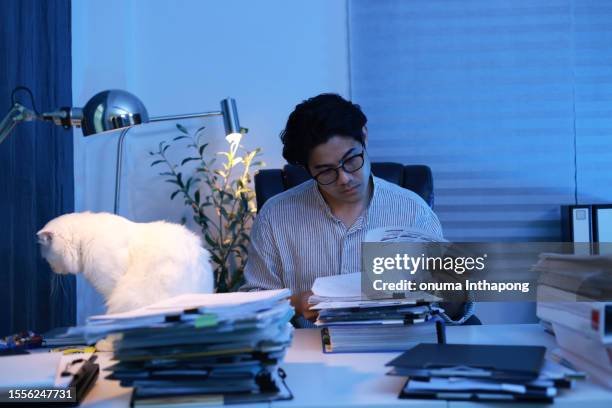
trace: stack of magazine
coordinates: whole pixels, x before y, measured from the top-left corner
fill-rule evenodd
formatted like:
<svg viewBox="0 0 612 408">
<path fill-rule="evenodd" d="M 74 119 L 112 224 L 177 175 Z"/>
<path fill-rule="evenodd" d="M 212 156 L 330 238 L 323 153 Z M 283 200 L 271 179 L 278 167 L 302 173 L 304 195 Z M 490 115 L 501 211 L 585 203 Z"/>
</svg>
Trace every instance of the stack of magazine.
<svg viewBox="0 0 612 408">
<path fill-rule="evenodd" d="M 360 273 L 355 273 L 318 278 L 313 285 L 313 295 L 308 299 L 312 309 L 320 313 L 314 325 L 322 328 L 323 351 L 328 353 L 341 352 L 376 352 L 403 351 L 419 343 L 425 342 L 444 343 L 444 323 L 437 317 L 441 310 L 432 305 L 433 297 L 425 293 L 417 293 L 408 298 L 394 299 L 366 299 L 360 295 Z"/>
<path fill-rule="evenodd" d="M 559 357 L 569 361 L 577 368 L 588 373 L 592 379 L 612 389 L 612 300 L 612 255 L 582 255 L 545 253 L 540 255 L 538 263 L 534 266 L 534 270 L 540 272 L 540 282 L 538 289 L 537 316 L 554 332 L 559 349 L 554 351 Z"/>
<path fill-rule="evenodd" d="M 560 390 L 572 386 L 574 378 L 580 378 L 579 373 L 553 362 L 544 359 L 545 348 L 540 346 L 510 346 L 454 344 L 421 344 L 404 353 L 387 364 L 393 368 L 388 375 L 408 377 L 399 397 L 410 399 L 431 399 L 552 403 Z"/>
<path fill-rule="evenodd" d="M 111 373 L 107 378 L 120 381 L 121 386 L 133 387 L 133 405 L 149 407 L 171 405 L 226 404 L 264 402 L 292 398 L 284 382 L 284 373 L 279 366 L 292 339 L 292 328 L 289 322 L 294 312 L 288 301 L 289 291 L 284 289 L 261 292 L 181 295 L 131 312 L 91 317 L 86 327 L 86 337 L 93 342 L 111 334 L 115 364 L 108 369 Z"/>
</svg>

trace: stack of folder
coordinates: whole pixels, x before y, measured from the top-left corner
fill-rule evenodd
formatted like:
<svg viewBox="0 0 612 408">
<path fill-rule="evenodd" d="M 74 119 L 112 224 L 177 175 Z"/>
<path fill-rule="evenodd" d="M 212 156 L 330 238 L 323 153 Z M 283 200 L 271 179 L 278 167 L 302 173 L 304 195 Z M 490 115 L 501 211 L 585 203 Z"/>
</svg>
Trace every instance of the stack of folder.
<svg viewBox="0 0 612 408">
<path fill-rule="evenodd" d="M 450 344 L 420 344 L 386 364 L 392 368 L 388 375 L 408 377 L 399 397 L 408 399 L 440 399 L 453 400 L 539 402 L 551 403 L 558 394 L 559 389 L 571 387 L 575 372 L 552 362 L 544 360 L 545 348 L 538 346 L 506 346 Z"/>
<path fill-rule="evenodd" d="M 444 343 L 444 324 L 438 316 L 441 309 L 433 306 L 427 294 L 401 299 L 366 299 L 358 292 L 360 273 L 317 278 L 313 287 L 314 295 L 309 298 L 311 309 L 320 312 L 314 326 L 322 328 L 323 351 L 328 353 L 341 352 L 374 352 L 403 351 L 419 343 L 425 342 Z"/>
<path fill-rule="evenodd" d="M 540 272 L 540 284 L 538 288 L 537 316 L 553 331 L 560 349 L 560 357 L 572 363 L 575 367 L 588 373 L 592 379 L 612 389 L 612 301 L 609 301 L 612 293 L 612 257 L 601 255 L 542 254 L 533 269 Z"/>
<path fill-rule="evenodd" d="M 256 292 L 240 293 L 183 295 L 160 302 L 132 312 L 90 318 L 86 330 L 86 336 L 93 341 L 112 333 L 114 358 L 118 362 L 107 369 L 112 371 L 107 378 L 120 381 L 121 386 L 133 387 L 133 405 L 150 407 L 170 405 L 225 404 L 262 402 L 292 398 L 284 382 L 284 373 L 279 366 L 292 339 L 292 328 L 289 322 L 294 312 L 287 299 L 290 295 L 288 289 Z"/>
</svg>

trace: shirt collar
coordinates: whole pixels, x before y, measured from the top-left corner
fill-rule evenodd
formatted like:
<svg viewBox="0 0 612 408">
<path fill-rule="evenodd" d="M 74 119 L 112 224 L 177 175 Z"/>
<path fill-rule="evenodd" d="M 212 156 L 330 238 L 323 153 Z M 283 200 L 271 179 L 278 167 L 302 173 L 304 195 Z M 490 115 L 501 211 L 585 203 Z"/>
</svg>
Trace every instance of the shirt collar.
<svg viewBox="0 0 612 408">
<path fill-rule="evenodd" d="M 315 197 L 317 204 L 325 211 L 326 215 L 330 217 L 335 220 L 339 219 L 333 215 L 329 206 L 323 197 L 318 187 L 317 181 L 311 178 L 311 188 Z M 365 216 L 364 222 L 365 220 L 366 222 L 373 202 L 379 193 L 380 187 L 380 179 L 371 174 L 370 177 L 372 181 L 372 191 L 370 199 L 362 216 Z"/>
</svg>

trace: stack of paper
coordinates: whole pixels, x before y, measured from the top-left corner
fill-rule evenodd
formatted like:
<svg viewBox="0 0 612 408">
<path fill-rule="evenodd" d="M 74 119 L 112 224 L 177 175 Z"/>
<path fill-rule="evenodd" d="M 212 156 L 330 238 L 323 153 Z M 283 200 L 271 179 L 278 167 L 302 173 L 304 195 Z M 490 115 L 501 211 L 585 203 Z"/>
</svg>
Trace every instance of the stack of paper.
<svg viewBox="0 0 612 408">
<path fill-rule="evenodd" d="M 242 293 L 183 295 L 160 302 L 132 312 L 91 317 L 86 328 L 86 336 L 93 340 L 112 333 L 115 364 L 109 369 L 111 373 L 107 378 L 121 381 L 122 386 L 134 387 L 133 401 L 135 406 L 189 405 L 193 404 L 259 402 L 290 398 L 290 392 L 285 388 L 283 371 L 278 368 L 292 339 L 292 328 L 289 322 L 294 312 L 287 299 L 291 295 L 288 290 L 266 291 Z"/>
<path fill-rule="evenodd" d="M 539 272 L 539 285 L 555 288 L 573 294 L 574 299 L 583 300 L 603 301 L 612 300 L 612 255 L 585 255 L 541 253 L 537 264 L 533 266 L 533 270 Z"/>
<path fill-rule="evenodd" d="M 564 254 L 542 254 L 534 269 L 542 274 L 538 288 L 537 316 L 552 326 L 558 344 L 565 358 L 578 368 L 587 372 L 596 381 L 612 389 L 612 301 L 609 301 L 612 284 L 612 257 L 608 256 L 572 255 Z"/>
<path fill-rule="evenodd" d="M 573 378 L 579 374 L 550 361 L 544 361 L 545 348 L 536 346 L 507 346 L 444 344 L 421 344 L 406 352 L 387 364 L 393 368 L 388 375 L 409 377 L 400 394 L 400 398 L 445 399 L 455 400 L 500 401 L 552 402 L 559 389 L 571 387 Z"/>
<path fill-rule="evenodd" d="M 443 342 L 444 326 L 440 319 L 435 318 L 442 310 L 430 304 L 435 298 L 425 293 L 418 293 L 408 298 L 398 299 L 384 299 L 370 300 L 362 297 L 360 287 L 360 273 L 356 273 L 317 278 L 312 289 L 314 294 L 310 298 L 311 309 L 319 311 L 319 315 L 315 325 L 322 328 L 324 352 L 360 352 L 403 351 L 421 342 Z"/>
</svg>

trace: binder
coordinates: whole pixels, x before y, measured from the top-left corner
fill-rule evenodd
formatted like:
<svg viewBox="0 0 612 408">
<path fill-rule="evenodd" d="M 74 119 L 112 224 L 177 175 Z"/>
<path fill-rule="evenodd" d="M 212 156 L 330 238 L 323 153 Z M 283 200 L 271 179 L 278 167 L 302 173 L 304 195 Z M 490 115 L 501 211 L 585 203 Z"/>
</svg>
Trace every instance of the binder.
<svg viewBox="0 0 612 408">
<path fill-rule="evenodd" d="M 534 389 L 528 390 L 524 393 L 519 393 L 508 391 L 494 391 L 474 389 L 460 390 L 411 390 L 409 387 L 411 381 L 409 378 L 398 397 L 401 399 L 437 399 L 467 401 L 496 401 L 544 403 L 553 403 L 556 392 L 544 389 L 540 390 Z"/>
<path fill-rule="evenodd" d="M 372 337 L 383 336 L 383 330 L 395 328 L 409 330 L 412 328 L 419 330 L 427 325 L 435 325 L 435 334 L 427 338 L 421 337 L 407 345 L 394 347 L 385 346 L 385 348 L 376 347 L 376 346 L 369 347 L 367 343 L 363 343 L 361 347 L 355 347 L 340 351 L 334 348 L 333 341 L 333 336 L 330 331 L 338 328 L 336 327 L 326 327 L 321 329 L 322 346 L 322 350 L 324 354 L 339 353 L 360 353 L 364 352 L 368 353 L 377 352 L 401 352 L 420 343 L 427 342 L 442 344 L 446 343 L 445 322 L 441 319 L 437 317 L 425 323 L 398 325 L 383 325 L 361 326 L 352 326 L 358 328 L 362 331 L 368 331 Z M 360 337 L 356 335 L 353 337 Z M 345 328 L 348 326 L 342 326 Z"/>
<path fill-rule="evenodd" d="M 419 344 L 391 361 L 385 365 L 394 367 L 394 375 L 425 378 L 432 377 L 455 377 L 484 378 L 489 380 L 511 382 L 528 382 L 537 378 L 543 365 L 546 348 L 542 346 L 510 346 L 488 345 L 454 344 Z"/>
</svg>

